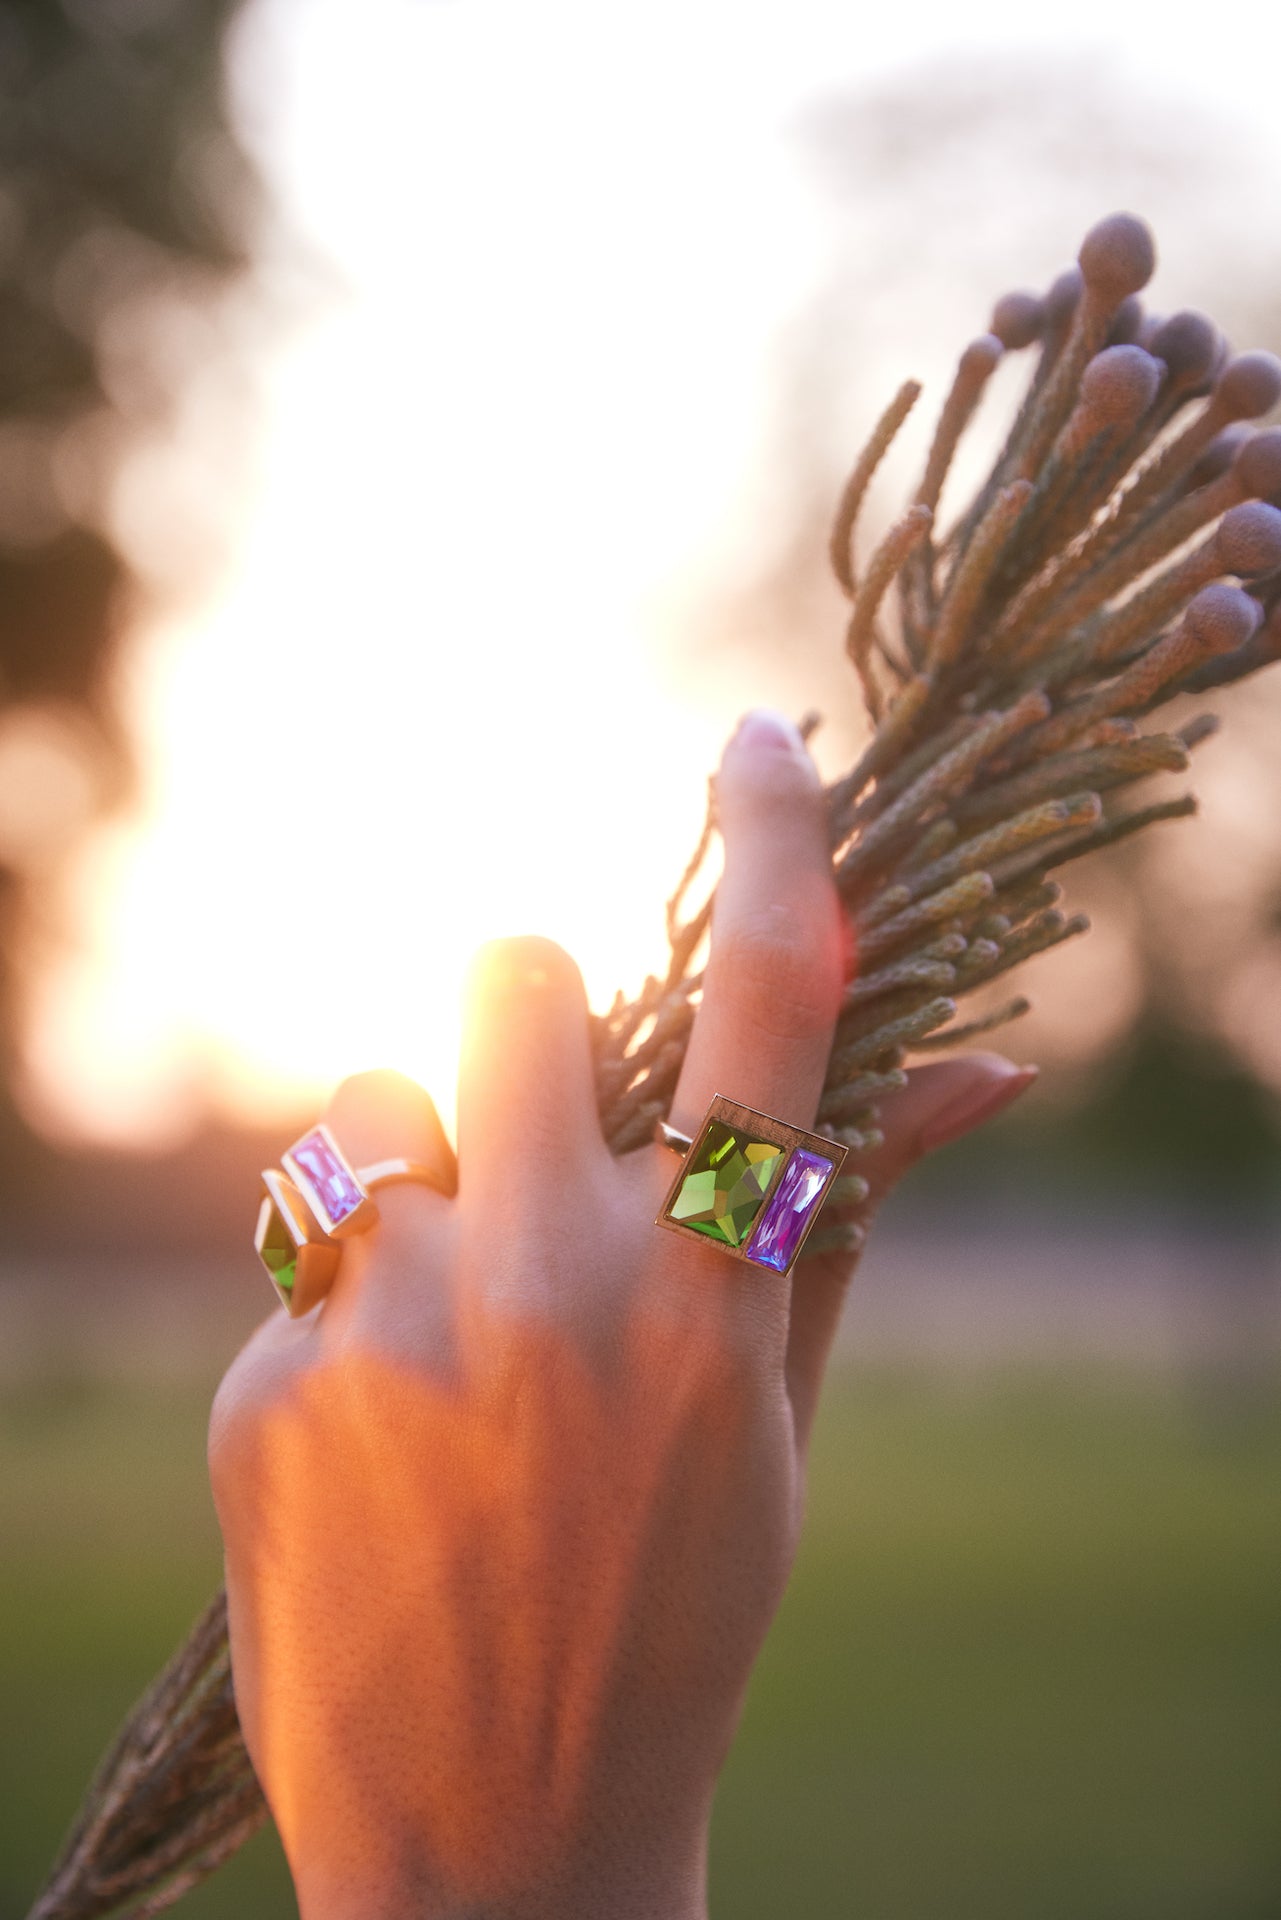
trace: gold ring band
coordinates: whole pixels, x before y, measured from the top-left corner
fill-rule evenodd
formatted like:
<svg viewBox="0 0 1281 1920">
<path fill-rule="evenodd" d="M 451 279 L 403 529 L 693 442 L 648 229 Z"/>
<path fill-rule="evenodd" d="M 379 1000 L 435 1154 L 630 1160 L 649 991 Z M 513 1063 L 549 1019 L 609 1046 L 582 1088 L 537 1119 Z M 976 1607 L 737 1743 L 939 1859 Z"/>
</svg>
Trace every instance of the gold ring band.
<svg viewBox="0 0 1281 1920">
<path fill-rule="evenodd" d="M 439 1187 L 440 1176 L 424 1164 L 401 1158 L 390 1158 L 357 1170 L 356 1179 L 368 1191 L 399 1184 L 423 1184 L 433 1187 Z"/>
<path fill-rule="evenodd" d="M 664 1120 L 660 1119 L 655 1123 L 655 1138 L 661 1144 L 682 1156 L 686 1155 L 693 1143 L 691 1136 L 674 1127 Z"/>
</svg>

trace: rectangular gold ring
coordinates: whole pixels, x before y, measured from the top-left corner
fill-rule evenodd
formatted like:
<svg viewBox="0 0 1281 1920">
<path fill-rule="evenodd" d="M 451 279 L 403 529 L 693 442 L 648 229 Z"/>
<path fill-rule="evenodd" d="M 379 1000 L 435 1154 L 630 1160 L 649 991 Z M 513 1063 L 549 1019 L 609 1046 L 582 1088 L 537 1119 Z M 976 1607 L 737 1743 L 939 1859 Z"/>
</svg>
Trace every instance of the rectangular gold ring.
<svg viewBox="0 0 1281 1920">
<path fill-rule="evenodd" d="M 824 1136 L 797 1128 L 717 1094 L 712 1100 L 666 1197 L 655 1224 L 676 1232 L 708 1239 L 735 1258 L 785 1274 L 790 1273 L 820 1212 L 823 1200 L 844 1161 L 848 1149 Z"/>
</svg>

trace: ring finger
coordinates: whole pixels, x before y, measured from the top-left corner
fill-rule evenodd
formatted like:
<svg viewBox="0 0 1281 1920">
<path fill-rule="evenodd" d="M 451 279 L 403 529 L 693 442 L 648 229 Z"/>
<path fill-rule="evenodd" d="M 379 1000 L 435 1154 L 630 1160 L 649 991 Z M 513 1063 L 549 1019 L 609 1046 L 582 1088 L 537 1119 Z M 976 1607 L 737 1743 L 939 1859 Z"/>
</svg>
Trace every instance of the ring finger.
<svg viewBox="0 0 1281 1920">
<path fill-rule="evenodd" d="M 717 781 L 717 810 L 725 851 L 724 873 L 717 887 L 704 989 L 671 1108 L 672 1125 L 692 1136 L 716 1093 L 803 1129 L 812 1129 L 830 1052 L 844 980 L 843 918 L 833 882 L 821 782 L 799 733 L 781 716 L 759 711 L 747 716 L 725 751 Z M 670 1180 L 670 1161 L 663 1155 L 661 1173 Z M 785 1307 L 788 1288 L 775 1289 Z M 701 1250 L 689 1242 L 691 1259 Z"/>
</svg>

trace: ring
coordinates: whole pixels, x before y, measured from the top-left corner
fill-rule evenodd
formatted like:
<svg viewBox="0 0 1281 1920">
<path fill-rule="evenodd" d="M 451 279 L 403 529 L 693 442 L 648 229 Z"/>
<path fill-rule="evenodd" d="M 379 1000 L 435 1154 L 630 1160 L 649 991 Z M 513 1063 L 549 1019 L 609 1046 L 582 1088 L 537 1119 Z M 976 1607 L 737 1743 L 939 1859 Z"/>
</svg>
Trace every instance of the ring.
<svg viewBox="0 0 1281 1920">
<path fill-rule="evenodd" d="M 717 1095 L 712 1100 L 696 1135 L 690 1137 L 661 1119 L 655 1124 L 655 1139 L 683 1157 L 655 1224 L 677 1232 L 708 1237 L 736 1258 L 789 1274 L 819 1213 L 824 1197 L 840 1170 L 849 1149 L 838 1143 Z"/>
<path fill-rule="evenodd" d="M 329 1290 L 337 1270 L 343 1239 L 372 1230 L 380 1218 L 373 1191 L 386 1186 L 413 1182 L 439 1188 L 439 1180 L 427 1167 L 407 1159 L 386 1159 L 355 1171 L 327 1127 L 318 1123 L 281 1155 L 284 1171 L 265 1169 L 254 1246 L 278 1295 L 292 1318 L 308 1313 Z"/>
</svg>

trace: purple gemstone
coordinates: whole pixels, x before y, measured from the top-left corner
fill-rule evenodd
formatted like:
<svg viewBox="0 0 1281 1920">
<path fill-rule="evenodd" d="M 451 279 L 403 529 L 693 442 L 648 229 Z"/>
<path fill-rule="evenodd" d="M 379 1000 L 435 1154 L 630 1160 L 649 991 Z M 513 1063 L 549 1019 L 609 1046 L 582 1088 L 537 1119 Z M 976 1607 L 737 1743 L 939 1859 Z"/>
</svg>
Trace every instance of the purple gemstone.
<svg viewBox="0 0 1281 1920">
<path fill-rule="evenodd" d="M 819 1203 L 832 1171 L 833 1162 L 799 1147 L 793 1153 L 756 1226 L 746 1250 L 749 1259 L 785 1271 L 790 1266 L 814 1210 Z"/>
<path fill-rule="evenodd" d="M 324 1217 L 323 1223 L 331 1231 L 357 1209 L 365 1195 L 349 1169 L 322 1132 L 314 1130 L 292 1146 L 289 1156 L 315 1196 Z"/>
</svg>

